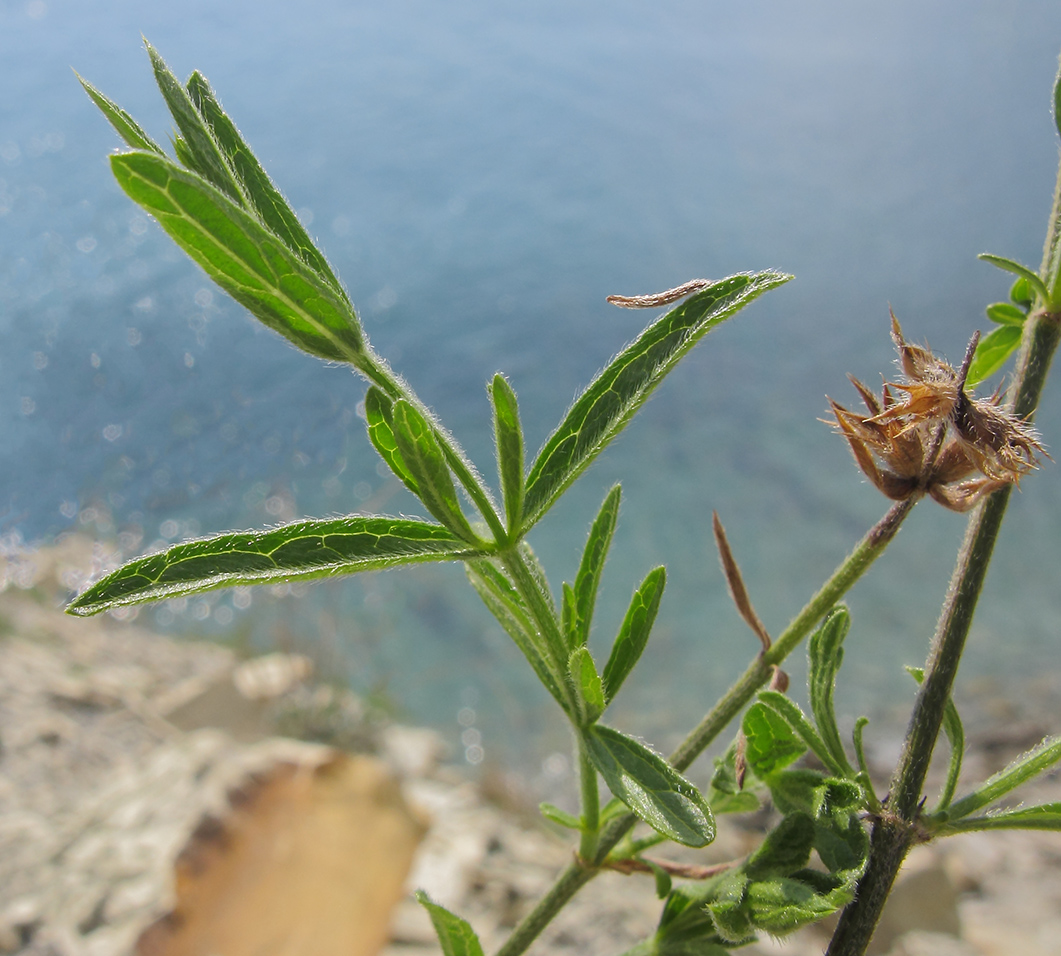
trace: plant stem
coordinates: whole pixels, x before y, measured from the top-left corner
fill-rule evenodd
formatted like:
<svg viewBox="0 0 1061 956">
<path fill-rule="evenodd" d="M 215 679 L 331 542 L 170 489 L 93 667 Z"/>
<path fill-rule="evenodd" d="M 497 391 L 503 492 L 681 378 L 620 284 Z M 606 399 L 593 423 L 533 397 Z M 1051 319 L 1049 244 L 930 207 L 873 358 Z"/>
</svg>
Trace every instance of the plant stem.
<svg viewBox="0 0 1061 956">
<path fill-rule="evenodd" d="M 843 913 L 825 956 L 862 956 L 871 938 L 892 885 L 911 845 L 919 838 L 917 826 L 922 789 L 986 573 L 1011 492 L 1011 485 L 993 494 L 972 517 L 962 545 L 926 666 L 924 679 L 917 697 L 901 757 L 895 772 L 887 808 L 874 825 L 868 869 L 859 884 L 856 899 Z M 1022 418 L 1030 417 L 1038 403 L 1054 352 L 1061 337 L 1061 315 L 1041 311 L 1030 318 L 1016 377 L 1015 413 Z M 1056 222 L 1061 195 L 1057 192 L 1050 227 Z"/>
<path fill-rule="evenodd" d="M 669 758 L 673 766 L 680 771 L 686 769 L 770 679 L 772 668 L 786 657 L 858 579 L 894 537 L 915 502 L 909 500 L 895 504 L 871 529 L 765 654 L 760 654 L 694 730 Z M 547 893 L 517 927 L 495 956 L 519 956 L 579 890 L 594 877 L 608 854 L 638 821 L 631 812 L 609 821 L 600 834 L 595 856 L 582 855 L 582 860 L 568 866 Z"/>
<path fill-rule="evenodd" d="M 583 828 L 580 845 L 579 855 L 582 860 L 592 860 L 596 854 L 600 828 L 600 806 L 597 770 L 589 758 L 584 737 L 578 733 L 578 750 L 580 771 L 582 806 L 582 818 Z"/>
</svg>

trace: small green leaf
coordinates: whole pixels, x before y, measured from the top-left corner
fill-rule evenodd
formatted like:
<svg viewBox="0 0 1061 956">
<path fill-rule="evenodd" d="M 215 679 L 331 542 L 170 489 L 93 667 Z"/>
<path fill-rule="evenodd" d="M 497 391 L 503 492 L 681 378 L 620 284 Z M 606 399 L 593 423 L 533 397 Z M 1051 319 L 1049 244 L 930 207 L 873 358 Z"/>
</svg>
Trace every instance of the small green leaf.
<svg viewBox="0 0 1061 956">
<path fill-rule="evenodd" d="M 192 103 L 209 130 L 242 188 L 243 195 L 262 223 L 339 295 L 349 302 L 345 291 L 323 255 L 311 240 L 295 213 L 263 169 L 234 124 L 221 107 L 206 78 L 196 71 L 189 78 L 187 89 Z"/>
<path fill-rule="evenodd" d="M 506 379 L 498 372 L 488 389 L 492 400 L 497 458 L 508 531 L 513 534 L 517 532 L 521 519 L 524 488 L 523 462 L 524 444 L 516 396 Z"/>
<path fill-rule="evenodd" d="M 582 831 L 582 821 L 578 818 L 560 809 L 551 803 L 544 802 L 539 805 L 539 810 L 543 817 L 556 824 L 562 827 L 578 831 Z"/>
<path fill-rule="evenodd" d="M 813 726 L 806 718 L 797 704 L 785 695 L 775 691 L 764 691 L 759 694 L 759 701 L 777 712 L 789 725 L 792 729 L 834 775 L 840 777 L 854 775 L 850 767 L 839 762 Z"/>
<path fill-rule="evenodd" d="M 978 343 L 966 379 L 966 384 L 971 387 L 977 385 L 997 372 L 1020 346 L 1022 335 L 1022 328 L 1014 325 L 1005 325 L 993 330 Z"/>
<path fill-rule="evenodd" d="M 451 913 L 443 907 L 432 902 L 423 891 L 417 891 L 416 898 L 419 903 L 424 906 L 430 916 L 443 952 L 444 956 L 483 956 L 482 946 L 475 932 L 467 921 Z"/>
<path fill-rule="evenodd" d="M 570 705 L 548 663 L 548 653 L 530 614 L 518 592 L 505 575 L 488 560 L 467 561 L 466 569 L 470 582 L 484 603 L 525 656 L 543 685 L 567 713 Z"/>
<path fill-rule="evenodd" d="M 634 594 L 602 675 L 605 699 L 611 701 L 639 659 L 647 643 L 658 610 L 666 580 L 665 568 L 659 567 L 649 573 Z"/>
<path fill-rule="evenodd" d="M 654 876 L 657 898 L 662 900 L 667 898 L 672 889 L 673 883 L 672 876 L 656 863 L 649 861 L 645 861 L 650 868 Z"/>
<path fill-rule="evenodd" d="M 787 766 L 804 754 L 807 747 L 782 717 L 771 709 L 760 703 L 756 703 L 749 708 L 742 721 L 742 728 L 747 741 L 745 755 L 748 767 L 758 778 L 764 779 Z"/>
<path fill-rule="evenodd" d="M 1034 302 L 1034 293 L 1030 285 L 1026 279 L 1022 278 L 1017 278 L 1011 286 L 1009 295 L 1012 302 L 1026 312 L 1030 309 Z"/>
<path fill-rule="evenodd" d="M 335 519 L 303 521 L 260 532 L 226 534 L 174 546 L 161 553 L 134 560 L 91 586 L 67 607 L 69 613 L 84 616 L 115 608 L 158 599 L 176 597 L 227 586 L 274 583 L 359 572 L 425 561 L 460 560 L 476 555 L 466 543 L 441 526 L 411 519 L 376 516 L 353 516 Z"/>
<path fill-rule="evenodd" d="M 99 91 L 74 71 L 75 75 L 92 100 L 103 113 L 125 143 L 132 148 L 164 154 L 163 150 L 139 125 L 133 117 Z"/>
<path fill-rule="evenodd" d="M 949 822 L 933 830 L 933 835 L 942 836 L 965 832 L 1004 829 L 1046 830 L 1061 831 L 1061 802 L 1053 803 L 990 813 L 984 816 L 971 816 Z"/>
<path fill-rule="evenodd" d="M 722 814 L 752 812 L 759 808 L 760 802 L 757 796 L 749 789 L 742 789 L 738 784 L 736 773 L 736 758 L 737 746 L 735 742 L 730 745 L 722 756 L 714 758 L 715 768 L 712 778 L 708 798 L 708 802 L 716 816 Z M 746 788 L 748 781 L 746 776 L 745 783 Z"/>
<path fill-rule="evenodd" d="M 1056 129 L 1061 136 L 1061 70 L 1060 68 L 1053 89 L 1053 115 Z"/>
<path fill-rule="evenodd" d="M 992 321 L 1000 325 L 1017 326 L 1022 326 L 1027 318 L 1027 312 L 1012 303 L 1000 303 L 992 304 L 986 307 L 986 315 Z M 1022 283 L 1025 280 L 1017 280 Z"/>
<path fill-rule="evenodd" d="M 1039 276 L 1029 268 L 1013 260 L 992 254 L 982 253 L 977 257 L 1003 270 L 1019 276 L 1026 280 L 1033 293 L 1044 301 L 1048 301 L 1048 296 L 1046 288 Z"/>
<path fill-rule="evenodd" d="M 605 498 L 590 530 L 575 580 L 570 628 L 564 630 L 570 634 L 573 644 L 583 644 L 587 641 L 603 570 L 617 522 L 622 487 L 614 485 Z"/>
<path fill-rule="evenodd" d="M 229 167 L 210 131 L 189 96 L 187 91 L 154 48 L 145 41 L 159 88 L 179 129 L 187 151 L 181 158 L 190 169 L 204 178 L 240 207 L 247 208 L 247 203 L 232 171 Z"/>
<path fill-rule="evenodd" d="M 809 671 L 808 682 L 810 703 L 821 738 L 833 757 L 836 765 L 844 769 L 845 775 L 853 777 L 855 774 L 848 761 L 837 726 L 833 700 L 836 678 L 843 659 L 843 643 L 850 626 L 850 617 L 846 608 L 840 605 L 831 610 L 811 638 L 808 645 Z"/>
<path fill-rule="evenodd" d="M 769 785 L 774 804 L 782 814 L 804 812 L 819 820 L 834 816 L 843 819 L 862 807 L 864 800 L 864 791 L 855 781 L 822 775 L 819 771 L 802 768 L 786 770 L 770 777 Z"/>
<path fill-rule="evenodd" d="M 366 423 L 370 441 L 391 470 L 415 496 L 419 497 L 419 489 L 415 479 L 405 464 L 398 447 L 393 428 L 393 402 L 380 390 L 373 385 L 366 393 L 365 400 Z"/>
<path fill-rule="evenodd" d="M 806 813 L 797 812 L 786 815 L 778 825 L 768 832 L 762 843 L 749 858 L 743 867 L 750 880 L 759 880 L 788 875 L 804 867 L 808 862 L 815 838 L 816 830 L 814 819 Z"/>
<path fill-rule="evenodd" d="M 577 617 L 576 600 L 573 588 L 566 582 L 562 582 L 561 629 L 568 647 L 573 648 L 580 643 L 576 638 L 576 623 Z"/>
<path fill-rule="evenodd" d="M 616 437 L 672 368 L 711 329 L 767 291 L 785 283 L 792 277 L 772 270 L 758 273 L 735 275 L 715 283 L 691 297 L 650 325 L 638 338 L 619 353 L 578 398 L 565 417 L 540 450 L 528 474 L 524 508 L 524 531 L 533 525 L 608 444 Z"/>
<path fill-rule="evenodd" d="M 714 839 L 715 827 L 711 811 L 700 792 L 661 757 L 637 741 L 611 728 L 596 724 L 585 733 L 588 754 L 614 796 L 618 797 L 641 819 L 658 832 L 683 845 L 698 847 L 706 845 Z"/>
<path fill-rule="evenodd" d="M 402 398 L 393 404 L 392 417 L 394 436 L 401 458 L 414 480 L 420 499 L 431 514 L 455 534 L 469 542 L 475 543 L 479 540 L 472 530 L 460 506 L 451 474 L 442 451 L 430 425 L 418 409 Z"/>
<path fill-rule="evenodd" d="M 944 711 L 943 726 L 950 749 L 950 755 L 946 779 L 936 809 L 937 811 L 946 809 L 951 803 L 959 781 L 965 748 L 963 723 L 952 698 L 948 698 Z M 924 668 L 908 667 L 906 669 L 920 686 L 924 678 Z"/>
<path fill-rule="evenodd" d="M 748 888 L 746 904 L 750 923 L 758 929 L 778 936 L 785 935 L 801 927 L 821 920 L 835 912 L 854 898 L 854 884 L 836 881 L 810 870 L 803 870 L 799 875 L 752 882 Z"/>
<path fill-rule="evenodd" d="M 598 674 L 594 661 L 587 647 L 579 646 L 572 651 L 569 661 L 569 671 L 573 682 L 578 690 L 585 709 L 583 726 L 587 726 L 595 722 L 604 711 L 606 704 L 601 678 Z"/>
<path fill-rule="evenodd" d="M 150 152 L 129 152 L 109 157 L 114 175 L 125 192 L 158 220 L 163 229 L 223 289 L 264 323 L 304 350 L 329 360 L 363 364 L 366 352 L 360 326 L 350 306 L 254 218 L 195 173 L 184 171 L 166 158 Z"/>
<path fill-rule="evenodd" d="M 956 802 L 940 814 L 932 814 L 944 820 L 957 820 L 993 803 L 1025 782 L 1039 775 L 1061 760 L 1061 736 L 1047 738 L 1039 745 L 1010 763 L 1006 768 L 994 775 L 974 791 Z"/>
</svg>

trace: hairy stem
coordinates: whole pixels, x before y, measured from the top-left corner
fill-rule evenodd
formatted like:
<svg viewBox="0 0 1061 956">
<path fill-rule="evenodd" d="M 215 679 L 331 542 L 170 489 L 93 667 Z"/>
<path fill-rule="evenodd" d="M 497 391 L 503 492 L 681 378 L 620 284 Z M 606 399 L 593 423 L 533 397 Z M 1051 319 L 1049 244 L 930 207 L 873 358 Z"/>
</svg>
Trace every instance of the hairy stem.
<svg viewBox="0 0 1061 956">
<path fill-rule="evenodd" d="M 868 868 L 859 884 L 856 900 L 844 910 L 826 956 L 862 956 L 871 939 L 890 889 L 912 843 L 917 839 L 917 817 L 920 812 L 922 790 L 978 600 L 1012 489 L 1008 486 L 992 495 L 971 518 L 937 627 L 902 752 L 893 777 L 888 808 L 874 825 Z M 1061 313 L 1043 310 L 1029 317 L 1015 379 L 1015 415 L 1028 419 L 1035 410 L 1061 335 Z M 1042 272 L 1047 279 L 1061 208 L 1061 174 L 1059 170 Z"/>
<path fill-rule="evenodd" d="M 592 860 L 596 854 L 600 828 L 600 804 L 597 771 L 588 755 L 584 737 L 578 734 L 578 750 L 581 786 L 583 828 L 580 845 L 579 855 L 582 860 Z"/>
<path fill-rule="evenodd" d="M 913 504 L 912 499 L 894 504 L 872 528 L 785 630 L 767 653 L 758 655 L 704 719 L 668 759 L 678 771 L 685 770 L 751 700 L 755 693 L 769 681 L 773 666 L 778 664 L 790 653 L 883 551 L 894 537 Z M 610 821 L 601 831 L 595 855 L 591 858 L 586 856 L 566 868 L 549 891 L 515 929 L 495 956 L 517 956 L 525 951 L 539 934 L 581 888 L 595 876 L 608 854 L 630 830 L 638 820 L 631 812 Z"/>
</svg>

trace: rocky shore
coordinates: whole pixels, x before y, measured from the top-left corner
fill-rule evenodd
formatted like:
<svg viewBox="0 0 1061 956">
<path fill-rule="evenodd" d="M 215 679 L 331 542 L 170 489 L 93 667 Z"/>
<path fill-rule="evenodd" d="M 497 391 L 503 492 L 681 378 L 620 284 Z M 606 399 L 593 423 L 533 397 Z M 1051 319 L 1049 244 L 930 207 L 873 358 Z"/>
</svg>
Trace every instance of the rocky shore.
<svg viewBox="0 0 1061 956">
<path fill-rule="evenodd" d="M 410 895 L 417 887 L 470 920 L 491 952 L 571 859 L 571 843 L 510 794 L 489 793 L 445 762 L 443 745 L 432 731 L 387 724 L 350 693 L 314 684 L 307 660 L 280 654 L 243 662 L 215 645 L 171 640 L 111 618 L 73 619 L 60 614 L 60 597 L 86 563 L 85 545 L 75 541 L 58 550 L 11 556 L 0 567 L 0 908 L 0 953 L 39 956 L 240 956 L 253 953 L 364 956 L 434 956 L 438 949 L 430 922 Z M 1058 953 L 1061 936 L 1061 835 L 1046 833 L 975 834 L 918 848 L 900 879 L 872 951 L 893 956 L 1045 956 Z M 609 872 L 591 883 L 534 946 L 539 953 L 615 956 L 651 932 L 660 912 L 650 881 Z M 1057 727 L 1056 689 L 1044 684 L 1038 697 L 981 706 L 985 726 L 971 726 L 965 779 L 982 779 Z M 741 951 L 753 956 L 821 954 L 827 937 L 812 927 L 781 941 L 766 940 Z M 694 858 L 705 864 L 747 853 L 760 835 L 724 819 L 718 841 Z M 1061 780 L 1055 773 L 1020 794 L 1026 802 L 1061 800 Z"/>
</svg>

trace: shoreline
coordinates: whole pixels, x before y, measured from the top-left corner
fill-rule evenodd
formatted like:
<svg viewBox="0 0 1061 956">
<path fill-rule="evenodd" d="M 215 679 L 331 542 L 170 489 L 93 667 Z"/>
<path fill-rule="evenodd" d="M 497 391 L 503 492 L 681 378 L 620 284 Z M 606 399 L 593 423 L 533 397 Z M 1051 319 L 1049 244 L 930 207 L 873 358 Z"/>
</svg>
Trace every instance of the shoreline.
<svg viewBox="0 0 1061 956">
<path fill-rule="evenodd" d="M 344 886 L 347 894 L 375 902 L 357 918 L 358 936 L 338 935 L 344 953 L 431 956 L 439 951 L 429 919 L 409 894 L 416 887 L 470 919 L 488 949 L 495 947 L 570 858 L 572 844 L 544 826 L 520 789 L 487 774 L 477 783 L 444 760 L 444 744 L 433 730 L 388 724 L 351 693 L 311 684 L 309 663 L 296 655 L 270 655 L 244 662 L 220 645 L 168 638 L 107 616 L 81 620 L 62 615 L 58 599 L 70 582 L 68 555 L 56 550 L 42 556 L 44 571 L 32 582 L 7 574 L 13 585 L 0 593 L 0 951 L 27 956 L 178 956 L 218 919 L 245 942 L 263 926 L 235 901 L 222 907 L 213 903 L 240 881 L 239 858 L 295 841 L 303 868 L 298 886 L 360 854 Z M 879 934 L 892 956 L 1000 956 L 1004 953 L 1049 954 L 1061 924 L 1061 841 L 1055 834 L 995 833 L 968 836 L 917 849 L 898 889 L 899 913 Z M 535 947 L 561 956 L 615 956 L 652 931 L 660 909 L 648 883 L 610 872 L 590 884 Z M 1035 695 L 1007 701 L 984 686 L 965 709 L 969 742 L 964 779 L 982 780 L 1049 730 L 1061 692 L 1046 677 Z M 759 833 L 721 817 L 719 839 L 695 860 L 712 863 L 742 855 L 755 844 Z M 822 951 L 824 938 L 812 927 L 780 942 L 764 941 L 742 950 L 750 956 L 809 956 Z M 1055 773 L 1019 794 L 1027 803 L 1061 799 L 1061 778 Z M 262 912 L 261 880 L 245 896 Z M 327 895 L 318 888 L 303 904 L 312 910 Z M 331 844 L 347 848 L 335 858 L 317 851 Z M 327 942 L 316 941 L 311 951 L 328 954 Z M 317 742 L 295 741 L 290 735 L 317 736 Z M 355 885 L 359 871 L 372 877 Z"/>
</svg>

